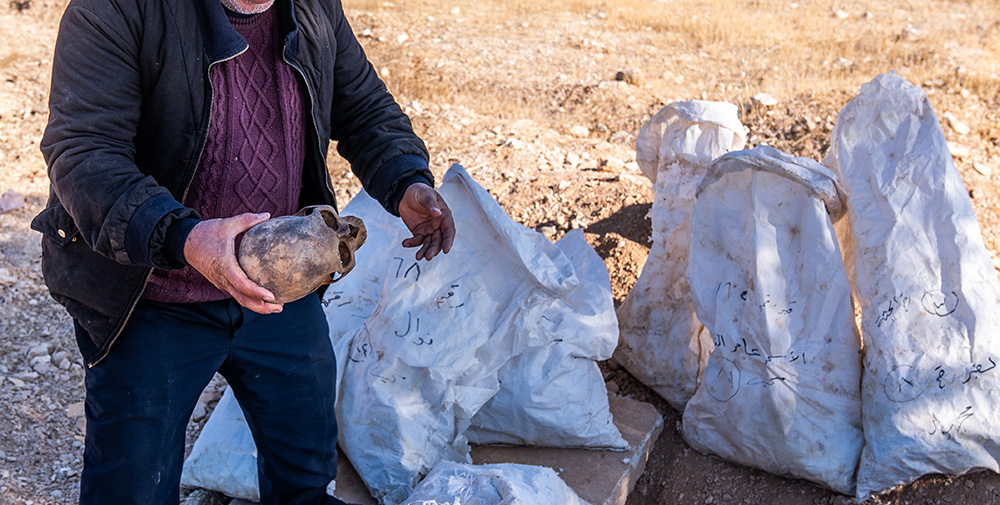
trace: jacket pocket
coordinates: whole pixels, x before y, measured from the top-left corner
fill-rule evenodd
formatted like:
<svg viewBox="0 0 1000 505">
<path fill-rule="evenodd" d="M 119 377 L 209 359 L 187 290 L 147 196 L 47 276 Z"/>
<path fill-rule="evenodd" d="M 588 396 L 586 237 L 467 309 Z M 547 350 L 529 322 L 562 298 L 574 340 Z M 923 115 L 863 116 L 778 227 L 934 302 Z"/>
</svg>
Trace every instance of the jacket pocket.
<svg viewBox="0 0 1000 505">
<path fill-rule="evenodd" d="M 77 241 L 79 236 L 79 231 L 73 219 L 64 208 L 61 204 L 57 203 L 46 208 L 33 219 L 30 225 L 31 229 L 42 233 L 44 237 L 61 247 L 71 242 Z"/>
</svg>

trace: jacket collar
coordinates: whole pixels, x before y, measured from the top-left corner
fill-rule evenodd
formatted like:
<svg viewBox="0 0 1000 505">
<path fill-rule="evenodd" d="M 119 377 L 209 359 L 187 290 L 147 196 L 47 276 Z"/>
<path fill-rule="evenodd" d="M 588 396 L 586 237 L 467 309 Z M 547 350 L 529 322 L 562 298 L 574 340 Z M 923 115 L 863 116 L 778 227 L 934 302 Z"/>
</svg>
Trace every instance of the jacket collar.
<svg viewBox="0 0 1000 505">
<path fill-rule="evenodd" d="M 248 47 L 247 43 L 236 31 L 232 26 L 219 0 L 203 0 L 206 14 L 207 28 L 205 35 L 205 48 L 210 63 L 221 61 L 236 56 Z M 286 54 L 293 60 L 297 52 L 298 28 L 292 0 L 276 0 L 272 8 L 277 8 L 281 30 L 285 35 Z"/>
</svg>

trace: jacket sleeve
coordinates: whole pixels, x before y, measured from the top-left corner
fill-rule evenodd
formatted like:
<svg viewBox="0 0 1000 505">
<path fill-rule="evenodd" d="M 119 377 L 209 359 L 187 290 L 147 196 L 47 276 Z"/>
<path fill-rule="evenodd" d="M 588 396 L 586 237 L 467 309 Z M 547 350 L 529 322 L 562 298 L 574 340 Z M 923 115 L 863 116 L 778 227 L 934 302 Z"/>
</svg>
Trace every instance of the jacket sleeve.
<svg viewBox="0 0 1000 505">
<path fill-rule="evenodd" d="M 67 9 L 61 22 L 55 49 L 49 107 L 49 121 L 41 142 L 41 149 L 48 166 L 52 193 L 72 218 L 84 242 L 97 253 L 123 264 L 176 268 L 182 265 L 163 252 L 164 232 L 175 220 L 196 217 L 195 212 L 182 206 L 168 191 L 136 166 L 134 140 L 141 111 L 142 93 L 138 58 L 141 33 L 141 12 L 127 17 L 117 2 L 74 0 Z"/>
<path fill-rule="evenodd" d="M 407 186 L 415 182 L 424 182 L 433 186 L 433 177 L 428 168 L 428 155 L 425 145 L 415 134 L 410 121 L 388 91 L 364 53 L 343 13 L 342 6 L 338 0 L 333 21 L 337 43 L 334 77 L 336 83 L 331 114 L 331 139 L 337 141 L 338 152 L 351 163 L 352 169 L 368 193 L 393 215 L 398 215 L 398 203 Z"/>
</svg>

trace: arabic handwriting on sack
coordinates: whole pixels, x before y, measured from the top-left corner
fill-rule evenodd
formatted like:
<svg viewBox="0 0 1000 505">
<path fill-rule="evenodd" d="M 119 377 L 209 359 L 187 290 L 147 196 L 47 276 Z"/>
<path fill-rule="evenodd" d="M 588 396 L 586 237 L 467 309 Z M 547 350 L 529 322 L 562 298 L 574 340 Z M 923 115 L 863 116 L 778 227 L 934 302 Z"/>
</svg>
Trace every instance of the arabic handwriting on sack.
<svg viewBox="0 0 1000 505">
<path fill-rule="evenodd" d="M 982 374 L 988 372 L 992 370 L 997 367 L 997 362 L 991 357 L 987 359 L 990 363 L 990 367 L 984 368 L 984 364 L 976 364 L 969 372 L 965 380 L 961 381 L 963 385 L 969 382 L 974 378 L 974 374 Z"/>
<path fill-rule="evenodd" d="M 380 380 L 384 384 L 393 384 L 397 382 L 397 380 L 406 380 L 406 376 L 397 376 L 396 374 L 392 374 L 382 375 L 376 372 L 371 372 L 370 374 Z"/>
<path fill-rule="evenodd" d="M 901 293 L 894 296 L 886 303 L 886 307 L 880 311 L 878 318 L 876 320 L 876 326 L 880 327 L 885 323 L 891 320 L 900 310 L 907 311 L 909 310 L 910 297 L 902 293 Z"/>
<path fill-rule="evenodd" d="M 946 317 L 955 312 L 960 304 L 960 297 L 956 291 L 946 291 L 934 289 L 925 291 L 921 296 L 920 301 L 921 307 L 928 313 L 940 317 Z M 881 308 L 877 310 L 876 327 L 881 328 L 883 324 L 894 321 L 899 316 L 900 312 L 908 312 L 912 301 L 911 297 L 905 293 L 898 293 L 884 303 Z"/>
<path fill-rule="evenodd" d="M 901 403 L 912 401 L 921 396 L 926 390 L 931 388 L 941 390 L 960 384 L 964 385 L 977 378 L 997 368 L 997 360 L 993 357 L 988 357 L 986 362 L 972 364 L 969 368 L 964 367 L 957 371 L 941 365 L 936 366 L 928 372 L 922 372 L 909 365 L 897 365 L 886 377 L 883 381 L 883 390 L 887 398 L 892 402 Z"/>
<path fill-rule="evenodd" d="M 806 353 L 796 351 L 792 349 L 787 350 L 784 354 L 771 354 L 765 355 L 757 348 L 748 343 L 745 338 L 741 337 L 739 341 L 734 344 L 731 351 L 726 344 L 727 340 L 725 334 L 717 333 L 712 336 L 716 348 L 728 353 L 739 353 L 745 356 L 759 358 L 763 363 L 768 364 L 776 360 L 785 360 L 791 363 L 799 362 L 807 363 Z"/>
<path fill-rule="evenodd" d="M 731 282 L 720 282 L 717 286 L 716 294 L 720 301 L 728 301 L 734 293 L 738 293 L 738 296 L 741 301 L 748 301 L 752 297 L 762 302 L 756 305 L 759 311 L 763 313 L 769 309 L 781 315 L 788 315 L 793 313 L 794 309 L 793 305 L 797 304 L 797 300 L 786 300 L 781 304 L 782 297 L 776 300 L 769 294 L 765 293 L 759 296 L 748 289 L 741 289 L 738 284 Z"/>
<path fill-rule="evenodd" d="M 373 353 L 373 347 L 371 343 L 371 335 L 366 324 L 358 334 L 350 349 L 348 359 L 355 363 L 362 363 L 366 361 L 369 356 Z"/>
<path fill-rule="evenodd" d="M 927 434 L 932 435 L 939 433 L 950 440 L 956 435 L 961 432 L 963 424 L 974 415 L 973 408 L 970 404 L 962 412 L 957 415 L 955 420 L 950 423 L 946 424 L 938 419 L 937 415 L 932 415 L 932 430 Z"/>
<path fill-rule="evenodd" d="M 416 326 L 415 331 L 419 332 L 420 326 L 420 317 L 413 318 L 411 312 L 407 310 L 407 324 L 406 329 L 402 334 L 397 330 L 394 331 L 395 336 L 402 338 L 409 334 L 413 328 L 414 322 L 414 318 Z"/>
<path fill-rule="evenodd" d="M 926 291 L 921 298 L 921 303 L 926 312 L 942 317 L 945 317 L 951 314 L 957 309 L 960 300 L 957 292 L 951 291 L 947 293 L 940 291 Z"/>
<path fill-rule="evenodd" d="M 703 375 L 703 383 L 706 388 L 706 392 L 713 398 L 721 402 L 727 402 L 737 395 L 740 389 L 742 380 L 742 374 L 737 364 L 733 361 L 726 358 L 715 360 L 709 360 Z"/>
<path fill-rule="evenodd" d="M 461 286 L 458 284 L 451 284 L 447 289 L 446 294 L 437 298 L 434 303 L 436 308 L 459 308 L 465 305 L 465 302 L 458 303 L 457 300 L 452 300 L 456 295 L 457 288 Z"/>
</svg>

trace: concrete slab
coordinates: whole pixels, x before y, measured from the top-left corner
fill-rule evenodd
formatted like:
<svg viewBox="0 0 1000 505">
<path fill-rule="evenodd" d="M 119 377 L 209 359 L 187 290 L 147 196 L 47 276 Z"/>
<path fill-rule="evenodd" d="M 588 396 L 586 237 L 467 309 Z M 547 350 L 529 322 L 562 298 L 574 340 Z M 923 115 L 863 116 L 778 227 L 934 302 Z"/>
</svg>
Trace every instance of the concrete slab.
<svg viewBox="0 0 1000 505">
<path fill-rule="evenodd" d="M 517 447 L 473 446 L 472 455 L 475 464 L 512 463 L 529 464 L 553 468 L 582 499 L 593 505 L 625 505 L 627 497 L 644 469 L 650 453 L 663 428 L 663 420 L 652 405 L 623 397 L 610 396 L 610 405 L 615 423 L 630 446 L 627 451 L 600 451 L 581 449 L 560 449 Z"/>
<path fill-rule="evenodd" d="M 615 423 L 630 446 L 627 451 L 606 451 L 579 449 L 561 449 L 522 447 L 473 446 L 471 454 L 475 464 L 516 463 L 552 467 L 580 497 L 592 505 L 625 505 L 627 497 L 644 469 L 650 453 L 663 428 L 663 420 L 651 404 L 612 395 L 609 399 Z M 340 453 L 335 495 L 344 501 L 361 505 L 377 505 L 353 467 Z M 244 500 L 233 500 L 230 505 L 254 505 Z"/>
</svg>

